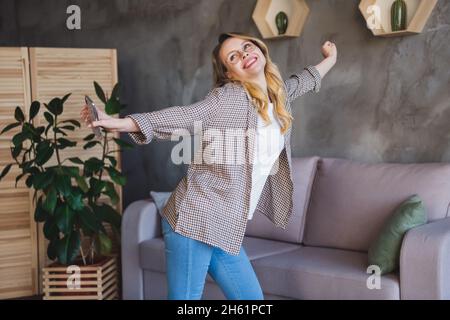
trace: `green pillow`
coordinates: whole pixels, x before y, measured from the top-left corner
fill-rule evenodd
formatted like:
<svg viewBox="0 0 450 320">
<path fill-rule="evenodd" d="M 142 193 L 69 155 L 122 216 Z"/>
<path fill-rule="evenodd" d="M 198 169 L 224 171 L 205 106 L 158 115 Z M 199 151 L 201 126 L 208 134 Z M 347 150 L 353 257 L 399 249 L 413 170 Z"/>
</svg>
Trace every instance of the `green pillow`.
<svg viewBox="0 0 450 320">
<path fill-rule="evenodd" d="M 397 207 L 391 217 L 387 220 L 380 233 L 370 247 L 368 253 L 368 259 L 369 265 L 378 265 L 382 274 L 388 273 L 396 270 L 399 266 L 399 257 L 403 238 L 407 231 L 413 228 L 426 223 L 427 219 L 425 209 L 421 198 L 417 195 L 413 195 Z"/>
</svg>

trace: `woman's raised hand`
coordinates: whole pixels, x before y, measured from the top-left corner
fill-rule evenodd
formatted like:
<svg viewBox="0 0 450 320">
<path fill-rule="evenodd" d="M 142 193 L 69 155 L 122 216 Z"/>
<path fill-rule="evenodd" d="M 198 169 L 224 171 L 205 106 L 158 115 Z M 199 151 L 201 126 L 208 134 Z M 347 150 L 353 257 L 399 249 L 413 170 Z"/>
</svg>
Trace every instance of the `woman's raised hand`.
<svg viewBox="0 0 450 320">
<path fill-rule="evenodd" d="M 337 55 L 337 50 L 336 46 L 333 42 L 327 41 L 326 41 L 321 48 L 322 54 L 325 58 L 332 58 L 336 59 Z"/>
<path fill-rule="evenodd" d="M 85 123 L 88 127 L 100 127 L 104 128 L 107 132 L 136 132 L 140 131 L 134 121 L 130 118 L 117 118 L 110 116 L 103 111 L 97 107 L 96 108 L 98 114 L 99 120 L 93 121 L 90 116 L 89 110 L 87 105 L 84 105 L 80 112 L 80 117 Z"/>
<path fill-rule="evenodd" d="M 89 110 L 87 105 L 84 105 L 81 110 L 80 112 L 80 116 L 81 118 L 86 124 L 87 125 L 91 123 L 93 119 L 91 119 Z M 98 115 L 100 121 L 101 120 L 111 119 L 114 118 L 108 115 L 98 107 L 95 107 Z"/>
</svg>

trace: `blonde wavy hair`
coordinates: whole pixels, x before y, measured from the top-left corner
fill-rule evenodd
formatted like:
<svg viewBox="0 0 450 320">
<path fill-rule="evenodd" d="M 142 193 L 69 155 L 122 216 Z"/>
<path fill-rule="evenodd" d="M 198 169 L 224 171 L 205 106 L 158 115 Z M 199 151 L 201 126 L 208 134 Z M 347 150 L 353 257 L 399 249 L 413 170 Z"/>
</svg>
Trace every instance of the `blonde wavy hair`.
<svg viewBox="0 0 450 320">
<path fill-rule="evenodd" d="M 241 84 L 247 91 L 252 98 L 258 112 L 267 124 L 270 124 L 270 119 L 268 115 L 268 98 L 260 87 L 247 81 L 242 81 L 238 79 L 230 79 L 226 74 L 227 69 L 222 60 L 219 54 L 223 43 L 228 37 L 234 37 L 250 41 L 258 47 L 266 58 L 266 64 L 264 70 L 267 84 L 268 94 L 273 104 L 276 115 L 280 121 L 281 133 L 284 134 L 292 124 L 293 116 L 285 109 L 286 101 L 286 94 L 284 86 L 284 82 L 282 78 L 279 70 L 275 63 L 270 58 L 267 46 L 258 38 L 236 32 L 222 33 L 219 37 L 219 42 L 214 49 L 212 53 L 213 74 L 215 87 L 219 87 L 230 82 Z"/>
</svg>

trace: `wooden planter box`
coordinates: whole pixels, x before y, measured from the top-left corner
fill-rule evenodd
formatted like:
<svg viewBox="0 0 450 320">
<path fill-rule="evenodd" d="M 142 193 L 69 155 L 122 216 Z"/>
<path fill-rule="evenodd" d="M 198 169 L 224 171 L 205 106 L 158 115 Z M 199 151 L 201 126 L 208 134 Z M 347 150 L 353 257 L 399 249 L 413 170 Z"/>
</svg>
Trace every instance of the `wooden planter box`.
<svg viewBox="0 0 450 320">
<path fill-rule="evenodd" d="M 118 280 L 117 257 L 108 257 L 96 264 L 84 266 L 82 265 L 75 265 L 75 269 L 79 268 L 79 283 L 76 284 L 74 270 L 69 268 L 71 266 L 64 266 L 52 264 L 47 267 L 43 268 L 43 282 L 44 300 L 109 300 L 118 298 Z"/>
</svg>

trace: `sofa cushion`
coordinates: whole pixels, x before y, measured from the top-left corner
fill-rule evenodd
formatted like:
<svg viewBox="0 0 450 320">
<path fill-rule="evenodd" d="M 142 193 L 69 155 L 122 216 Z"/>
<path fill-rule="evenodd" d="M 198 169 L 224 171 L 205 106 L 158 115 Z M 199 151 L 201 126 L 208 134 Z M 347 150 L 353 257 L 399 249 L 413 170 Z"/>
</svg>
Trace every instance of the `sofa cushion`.
<svg viewBox="0 0 450 320">
<path fill-rule="evenodd" d="M 426 213 L 421 199 L 417 195 L 413 195 L 398 206 L 393 214 L 387 221 L 377 238 L 371 245 L 368 252 L 368 264 L 378 266 L 382 274 L 388 273 L 398 269 L 400 253 L 403 238 L 407 231 L 413 228 L 426 223 Z"/>
<path fill-rule="evenodd" d="M 367 280 L 372 274 L 367 273 L 367 254 L 358 252 L 344 250 L 312 247 L 301 247 L 299 249 L 258 259 L 252 261 L 256 273 L 262 288 L 265 293 L 302 299 L 400 299 L 399 279 L 398 274 L 393 273 L 385 275 L 380 278 L 380 288 L 367 288 Z"/>
<path fill-rule="evenodd" d="M 289 243 L 264 239 L 245 236 L 244 238 L 243 245 L 250 260 L 251 260 L 298 249 L 301 245 Z M 165 245 L 162 237 L 158 237 L 142 242 L 140 245 L 140 263 L 142 268 L 160 272 L 165 272 Z"/>
<path fill-rule="evenodd" d="M 450 164 L 444 163 L 403 164 L 393 163 L 361 163 L 356 161 L 333 158 L 321 158 L 318 163 L 318 167 L 315 180 L 312 189 L 310 203 L 306 218 L 304 240 L 305 245 L 347 249 L 366 252 L 381 230 L 385 222 L 402 201 L 413 194 L 418 194 L 423 200 L 429 221 L 440 219 L 447 216 L 450 202 Z"/>
<path fill-rule="evenodd" d="M 305 211 L 306 212 L 311 190 L 312 184 L 314 178 L 319 157 L 315 156 L 316 157 L 292 158 L 292 171 L 294 188 L 293 193 L 293 210 L 292 215 L 286 229 L 282 229 L 276 226 L 264 215 L 257 210 L 247 225 L 246 234 L 248 236 L 298 243 L 301 243 L 303 236 Z"/>
<path fill-rule="evenodd" d="M 150 197 L 154 202 L 156 206 L 157 210 L 160 215 L 162 215 L 163 210 L 168 201 L 168 200 L 173 192 L 173 191 L 168 192 L 164 192 L 154 191 L 152 190 L 149 192 L 150 196 Z"/>
</svg>

